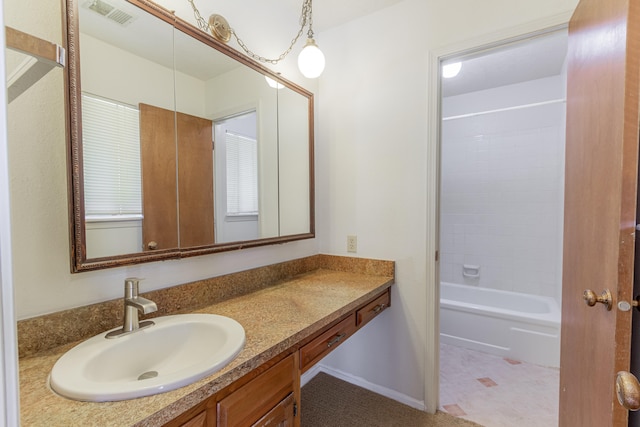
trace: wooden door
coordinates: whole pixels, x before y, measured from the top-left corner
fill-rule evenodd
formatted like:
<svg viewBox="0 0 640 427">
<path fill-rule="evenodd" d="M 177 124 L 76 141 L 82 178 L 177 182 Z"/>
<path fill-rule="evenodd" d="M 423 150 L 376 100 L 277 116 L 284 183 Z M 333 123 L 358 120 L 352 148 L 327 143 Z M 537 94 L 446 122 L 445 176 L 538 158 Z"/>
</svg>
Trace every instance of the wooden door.
<svg viewBox="0 0 640 427">
<path fill-rule="evenodd" d="M 178 247 L 178 228 L 177 205 L 175 123 L 174 112 L 145 104 L 140 104 L 140 130 L 143 210 L 143 250 L 160 250 Z"/>
<path fill-rule="evenodd" d="M 157 250 L 170 248 L 209 245 L 214 243 L 212 122 L 213 121 L 140 103 L 142 181 L 143 185 L 143 236 L 144 250 Z"/>
<path fill-rule="evenodd" d="M 211 120 L 180 113 L 176 113 L 178 138 L 178 182 L 179 216 L 179 235 L 180 247 L 190 247 L 204 245 L 210 245 L 214 243 L 214 214 L 213 183 L 213 124 Z"/>
<path fill-rule="evenodd" d="M 615 396 L 615 378 L 618 371 L 629 369 L 632 312 L 618 309 L 617 302 L 632 300 L 638 163 L 638 86 L 640 34 L 640 0 L 581 0 L 570 22 L 569 33 L 567 108 L 567 129 L 562 320 L 559 423 L 561 427 L 588 427 L 627 426 L 628 411 L 619 405 Z M 610 311 L 601 303 L 590 308 L 583 299 L 583 293 L 588 288 L 599 294 L 607 288 L 611 291 L 613 303 Z"/>
</svg>

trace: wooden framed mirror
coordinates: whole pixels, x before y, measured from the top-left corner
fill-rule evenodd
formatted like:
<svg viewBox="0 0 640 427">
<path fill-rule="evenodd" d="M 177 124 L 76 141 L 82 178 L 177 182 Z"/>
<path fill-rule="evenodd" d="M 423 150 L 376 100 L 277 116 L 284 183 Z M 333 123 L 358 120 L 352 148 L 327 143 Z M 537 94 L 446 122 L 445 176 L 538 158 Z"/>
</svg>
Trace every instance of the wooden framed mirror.
<svg viewBox="0 0 640 427">
<path fill-rule="evenodd" d="M 261 246 L 315 237 L 314 212 L 314 94 L 274 73 L 149 0 L 66 0 L 68 63 L 67 75 L 69 210 L 70 214 L 71 270 L 77 272 Z"/>
</svg>

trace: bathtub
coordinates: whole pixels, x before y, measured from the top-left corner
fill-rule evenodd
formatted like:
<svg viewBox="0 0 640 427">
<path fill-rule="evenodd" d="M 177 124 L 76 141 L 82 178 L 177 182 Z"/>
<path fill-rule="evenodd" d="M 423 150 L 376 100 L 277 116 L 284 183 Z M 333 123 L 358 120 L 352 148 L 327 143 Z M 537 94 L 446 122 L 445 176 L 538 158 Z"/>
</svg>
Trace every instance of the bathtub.
<svg viewBox="0 0 640 427">
<path fill-rule="evenodd" d="M 552 367 L 558 367 L 560 356 L 560 310 L 556 301 L 552 298 L 442 282 L 440 290 L 440 338 L 441 342 L 501 356 L 516 360 Z"/>
</svg>

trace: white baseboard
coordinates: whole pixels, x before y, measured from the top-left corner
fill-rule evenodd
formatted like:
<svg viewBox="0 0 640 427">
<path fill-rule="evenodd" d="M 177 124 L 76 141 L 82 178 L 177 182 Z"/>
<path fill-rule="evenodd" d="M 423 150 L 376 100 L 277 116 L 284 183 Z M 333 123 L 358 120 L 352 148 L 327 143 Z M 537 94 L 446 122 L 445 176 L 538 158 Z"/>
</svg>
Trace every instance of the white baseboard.
<svg viewBox="0 0 640 427">
<path fill-rule="evenodd" d="M 388 388 L 377 385 L 363 379 L 325 365 L 317 364 L 301 376 L 301 386 L 303 386 L 315 376 L 319 373 L 322 372 L 352 384 L 363 388 L 414 408 L 423 411 L 427 409 L 424 401 L 419 401 L 411 397 Z"/>
<path fill-rule="evenodd" d="M 315 364 L 315 365 L 303 374 L 301 375 L 300 382 L 300 386 L 302 387 L 306 384 L 314 377 L 318 374 L 318 373 L 323 371 L 322 366 L 321 364 Z"/>
</svg>

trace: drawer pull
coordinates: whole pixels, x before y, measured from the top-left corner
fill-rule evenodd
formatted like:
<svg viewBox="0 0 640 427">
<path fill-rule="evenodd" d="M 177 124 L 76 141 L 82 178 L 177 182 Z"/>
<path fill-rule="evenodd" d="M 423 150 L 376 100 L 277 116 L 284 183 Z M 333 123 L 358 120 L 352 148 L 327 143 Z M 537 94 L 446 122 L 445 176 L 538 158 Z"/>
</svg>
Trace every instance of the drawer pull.
<svg viewBox="0 0 640 427">
<path fill-rule="evenodd" d="M 379 304 L 377 305 L 373 308 L 370 310 L 372 311 L 376 314 L 377 314 L 383 310 L 386 306 L 386 304 L 382 303 L 384 304 Z"/>
<path fill-rule="evenodd" d="M 331 347 L 336 344 L 340 342 L 346 335 L 346 333 L 342 333 L 335 336 L 330 340 L 329 341 L 328 340 L 327 347 Z"/>
</svg>

